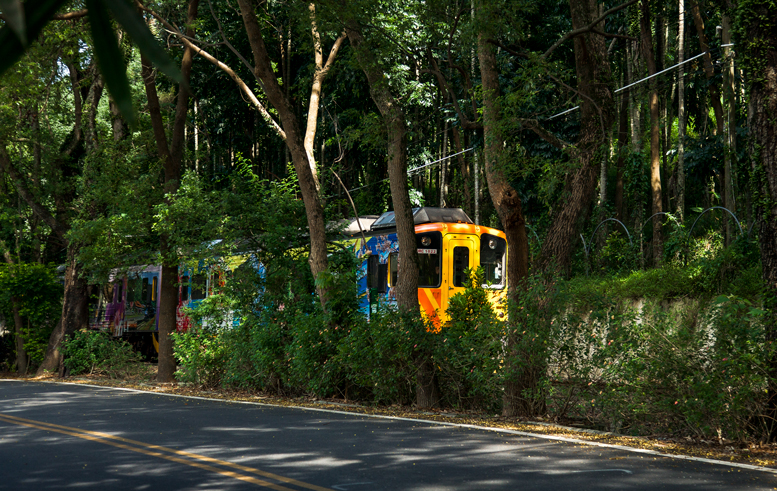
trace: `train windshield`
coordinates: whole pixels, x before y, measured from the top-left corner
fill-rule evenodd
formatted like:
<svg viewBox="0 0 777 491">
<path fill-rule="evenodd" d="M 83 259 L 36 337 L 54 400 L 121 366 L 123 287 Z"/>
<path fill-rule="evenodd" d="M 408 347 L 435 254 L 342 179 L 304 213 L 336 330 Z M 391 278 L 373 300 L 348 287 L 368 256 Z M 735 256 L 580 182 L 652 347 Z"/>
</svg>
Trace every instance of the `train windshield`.
<svg viewBox="0 0 777 491">
<path fill-rule="evenodd" d="M 484 287 L 500 288 L 505 286 L 505 255 L 507 245 L 505 239 L 491 234 L 483 234 L 481 237 L 480 252 L 480 265 L 484 273 Z"/>
<path fill-rule="evenodd" d="M 429 233 L 416 234 L 416 242 L 419 261 L 419 280 L 418 284 L 419 288 L 435 288 L 440 286 L 441 282 L 441 258 L 442 236 L 440 232 L 427 232 Z"/>
</svg>

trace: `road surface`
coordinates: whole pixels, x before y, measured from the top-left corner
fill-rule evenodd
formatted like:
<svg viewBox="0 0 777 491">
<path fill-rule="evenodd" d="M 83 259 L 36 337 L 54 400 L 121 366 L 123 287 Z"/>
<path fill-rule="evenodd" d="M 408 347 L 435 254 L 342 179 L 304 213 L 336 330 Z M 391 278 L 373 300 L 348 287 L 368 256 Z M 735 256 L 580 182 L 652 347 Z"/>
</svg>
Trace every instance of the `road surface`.
<svg viewBox="0 0 777 491">
<path fill-rule="evenodd" d="M 386 418 L 337 412 L 199 399 L 81 385 L 0 381 L 0 490 L 241 490 L 245 489 L 362 491 L 367 490 L 668 490 L 726 490 L 777 489 L 777 475 L 765 471 L 660 456 L 621 449 L 421 421 Z"/>
</svg>

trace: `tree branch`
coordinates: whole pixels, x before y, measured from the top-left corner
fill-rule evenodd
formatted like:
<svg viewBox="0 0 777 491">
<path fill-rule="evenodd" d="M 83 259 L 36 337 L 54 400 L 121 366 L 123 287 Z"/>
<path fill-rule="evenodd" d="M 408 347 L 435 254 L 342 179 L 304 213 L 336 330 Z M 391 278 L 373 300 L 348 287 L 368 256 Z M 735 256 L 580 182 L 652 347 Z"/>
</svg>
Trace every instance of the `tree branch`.
<svg viewBox="0 0 777 491">
<path fill-rule="evenodd" d="M 259 112 L 263 118 L 282 139 L 286 141 L 286 134 L 284 131 L 272 117 L 264 106 L 257 98 L 253 92 L 234 70 L 190 41 L 185 35 L 176 29 L 158 14 L 152 10 L 144 6 L 138 2 L 139 7 L 153 16 L 164 25 L 166 29 L 180 39 L 184 44 L 192 49 L 196 54 L 201 56 L 219 68 L 232 78 L 238 86 L 241 91 L 246 95 L 250 102 Z"/>
<path fill-rule="evenodd" d="M 531 130 L 541 138 L 558 149 L 563 151 L 567 151 L 571 153 L 575 153 L 575 146 L 562 140 L 542 127 L 535 119 L 519 119 L 519 121 L 522 126 Z"/>
<path fill-rule="evenodd" d="M 88 9 L 83 9 L 81 10 L 75 11 L 58 14 L 53 15 L 51 19 L 54 20 L 70 20 L 75 19 L 82 18 L 88 15 Z M 5 14 L 0 14 L 0 20 L 7 21 L 7 18 Z"/>
<path fill-rule="evenodd" d="M 460 121 L 463 129 L 471 130 L 476 129 L 482 129 L 482 124 L 475 122 L 469 120 L 461 108 L 457 98 L 448 84 L 446 79 L 440 70 L 434 57 L 430 49 L 428 52 L 428 57 L 432 68 L 424 71 L 433 74 L 437 79 L 441 87 L 450 97 Z"/>
<path fill-rule="evenodd" d="M 27 188 L 24 177 L 15 167 L 12 163 L 4 143 L 0 142 L 0 169 L 10 176 L 20 196 L 28 205 L 38 217 L 46 223 L 63 243 L 68 243 L 65 237 L 67 230 L 47 209 L 37 202 L 31 191 Z"/>
<path fill-rule="evenodd" d="M 553 51 L 554 51 L 562 44 L 569 39 L 588 32 L 593 32 L 596 26 L 608 16 L 629 6 L 638 2 L 640 0 L 628 0 L 628 1 L 618 6 L 612 8 L 606 11 L 587 26 L 576 29 L 568 32 L 557 41 L 541 56 L 543 59 L 547 59 Z M 605 34 L 600 31 L 596 34 Z"/>
</svg>

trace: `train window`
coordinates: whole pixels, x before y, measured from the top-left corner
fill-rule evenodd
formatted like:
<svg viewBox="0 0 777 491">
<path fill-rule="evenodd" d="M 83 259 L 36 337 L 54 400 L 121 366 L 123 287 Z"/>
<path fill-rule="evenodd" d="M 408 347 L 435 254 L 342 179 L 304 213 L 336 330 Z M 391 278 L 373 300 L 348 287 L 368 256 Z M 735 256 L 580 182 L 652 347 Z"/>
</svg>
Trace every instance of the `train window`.
<svg viewBox="0 0 777 491">
<path fill-rule="evenodd" d="M 378 293 L 387 293 L 387 284 L 388 264 L 380 264 L 379 257 L 378 255 L 372 255 L 368 257 L 367 272 L 367 287 L 371 289 L 375 288 Z"/>
<path fill-rule="evenodd" d="M 140 293 L 140 301 L 144 303 L 148 303 L 149 301 L 149 279 L 147 278 L 142 278 L 142 281 Z"/>
<path fill-rule="evenodd" d="M 398 272 L 398 253 L 391 253 L 389 256 L 389 262 L 388 266 L 389 272 L 389 286 L 395 286 L 397 282 Z"/>
<path fill-rule="evenodd" d="M 180 301 L 185 302 L 189 300 L 189 276 L 183 276 L 181 279 L 181 287 Z"/>
<path fill-rule="evenodd" d="M 127 280 L 126 301 L 128 304 L 133 303 L 135 300 L 137 287 L 139 282 L 137 278 L 132 278 Z"/>
<path fill-rule="evenodd" d="M 480 244 L 480 265 L 484 273 L 485 286 L 498 287 L 504 287 L 505 283 L 505 258 L 507 245 L 505 239 L 494 235 L 486 234 L 482 234 Z"/>
<path fill-rule="evenodd" d="M 439 232 L 431 232 L 416 235 L 416 242 L 419 261 L 419 277 L 418 284 L 419 288 L 439 287 L 441 283 L 441 258 L 442 234 Z"/>
<path fill-rule="evenodd" d="M 198 274 L 193 276 L 192 280 L 191 289 L 191 300 L 201 300 L 206 297 L 205 293 L 206 289 L 206 276 L 202 274 Z"/>
<path fill-rule="evenodd" d="M 464 287 L 467 278 L 466 271 L 469 267 L 469 261 L 470 251 L 468 247 L 462 246 L 456 246 L 453 251 L 453 262 L 452 281 L 453 287 Z"/>
</svg>

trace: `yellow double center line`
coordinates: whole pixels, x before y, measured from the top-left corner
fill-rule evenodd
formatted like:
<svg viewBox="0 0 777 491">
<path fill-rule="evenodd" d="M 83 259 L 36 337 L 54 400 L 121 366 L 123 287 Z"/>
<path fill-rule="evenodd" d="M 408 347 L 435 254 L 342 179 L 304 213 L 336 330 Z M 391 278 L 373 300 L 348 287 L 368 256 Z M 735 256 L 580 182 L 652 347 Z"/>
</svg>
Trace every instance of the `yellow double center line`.
<svg viewBox="0 0 777 491">
<path fill-rule="evenodd" d="M 209 464 L 214 464 L 267 478 L 290 485 L 316 491 L 332 491 L 331 489 L 318 486 L 246 466 L 189 452 L 182 451 L 162 446 L 150 444 L 104 433 L 85 430 L 27 419 L 0 413 L 0 420 L 4 422 L 71 436 L 167 460 L 197 468 L 279 491 L 296 491 L 291 488 L 283 486 L 255 477 L 216 467 Z"/>
</svg>

